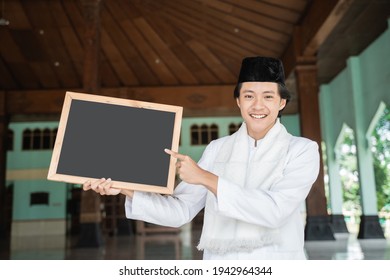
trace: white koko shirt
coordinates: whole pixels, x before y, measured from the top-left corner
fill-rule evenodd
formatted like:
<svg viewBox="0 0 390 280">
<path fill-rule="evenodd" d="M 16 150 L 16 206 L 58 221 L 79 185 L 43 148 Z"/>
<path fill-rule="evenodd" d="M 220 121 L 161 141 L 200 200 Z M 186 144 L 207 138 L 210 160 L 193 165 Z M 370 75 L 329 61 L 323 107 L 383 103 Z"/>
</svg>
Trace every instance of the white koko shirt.
<svg viewBox="0 0 390 280">
<path fill-rule="evenodd" d="M 216 197 L 203 186 L 190 184 L 182 182 L 176 187 L 172 196 L 145 192 L 135 191 L 133 198 L 127 197 L 125 205 L 126 217 L 130 219 L 140 220 L 159 225 L 174 227 L 179 227 L 191 221 L 205 206 L 206 196 L 214 196 L 212 207 L 225 216 L 277 230 L 281 236 L 279 244 L 274 244 L 255 249 L 250 252 L 236 252 L 220 255 L 204 250 L 204 259 L 297 259 L 305 259 L 304 246 L 304 221 L 300 208 L 318 175 L 320 161 L 317 142 L 301 137 L 292 137 L 287 154 L 286 163 L 283 173 L 283 178 L 276 183 L 270 190 L 244 189 L 222 177 L 218 178 L 218 192 Z M 198 164 L 203 169 L 211 171 L 217 154 L 223 143 L 230 135 L 211 142 L 206 148 Z M 248 136 L 251 148 L 249 152 L 251 157 L 255 150 L 254 140 Z M 211 219 L 205 211 L 204 224 L 207 224 Z M 258 141 L 257 146 L 261 145 L 261 141 Z"/>
</svg>

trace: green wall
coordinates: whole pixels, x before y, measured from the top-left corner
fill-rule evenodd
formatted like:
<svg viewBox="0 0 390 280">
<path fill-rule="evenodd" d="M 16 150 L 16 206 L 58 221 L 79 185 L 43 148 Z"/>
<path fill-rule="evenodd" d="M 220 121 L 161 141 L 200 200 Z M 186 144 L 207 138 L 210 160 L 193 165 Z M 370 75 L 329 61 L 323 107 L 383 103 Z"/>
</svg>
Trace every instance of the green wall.
<svg viewBox="0 0 390 280">
<path fill-rule="evenodd" d="M 25 169 L 46 168 L 49 166 L 51 158 L 52 150 L 32 151 L 28 150 L 23 152 L 22 147 L 22 139 L 23 131 L 26 129 L 34 130 L 35 129 L 40 129 L 42 130 L 46 128 L 53 129 L 58 127 L 58 122 L 35 122 L 31 123 L 21 122 L 16 122 L 14 123 L 10 123 L 9 128 L 13 130 L 14 134 L 14 140 L 13 151 L 8 151 L 7 156 L 7 169 Z"/>
<path fill-rule="evenodd" d="M 185 118 L 182 120 L 181 139 L 181 144 L 179 148 L 180 153 L 188 155 L 196 161 L 199 160 L 206 146 L 207 145 L 203 145 L 191 146 L 191 138 L 190 129 L 193 124 L 197 124 L 199 126 L 205 124 L 209 126 L 215 123 L 219 128 L 219 137 L 221 137 L 229 135 L 229 127 L 230 123 L 239 124 L 243 121 L 241 117 L 211 117 L 207 118 L 205 117 L 203 118 Z M 299 115 L 286 115 L 281 117 L 281 122 L 285 125 L 287 130 L 293 135 L 300 136 Z"/>
<path fill-rule="evenodd" d="M 242 122 L 242 117 L 214 117 L 210 118 L 185 118 L 182 120 L 181 137 L 181 144 L 179 148 L 180 153 L 188 155 L 196 161 L 199 160 L 206 146 L 207 145 L 199 145 L 191 146 L 191 136 L 190 129 L 192 125 L 196 124 L 200 126 L 204 124 L 209 126 L 213 124 L 217 125 L 219 129 L 219 137 L 222 137 L 228 135 L 228 128 L 231 123 L 238 124 Z"/>
<path fill-rule="evenodd" d="M 382 101 L 388 105 L 390 104 L 390 39 L 390 32 L 388 28 L 384 33 L 380 36 L 358 56 L 348 59 L 346 68 L 328 84 L 321 85 L 320 90 L 320 100 L 328 99 L 329 105 L 328 107 L 321 106 L 321 118 L 328 115 L 325 121 L 330 122 L 333 136 L 330 145 L 334 148 L 337 138 L 341 131 L 344 122 L 353 129 L 355 130 L 355 111 L 353 99 L 354 95 L 353 89 L 363 94 L 357 98 L 362 98 L 361 102 L 365 105 L 363 110 L 358 109 L 356 113 L 363 117 L 364 127 L 364 133 L 366 133 Z M 356 76 L 353 78 L 351 73 L 359 73 L 358 82 L 356 84 Z M 325 110 L 331 113 L 327 114 L 326 115 Z M 351 63 L 352 59 L 356 63 Z"/>
<path fill-rule="evenodd" d="M 58 182 L 53 182 L 45 180 L 25 180 L 21 181 L 16 181 L 14 184 L 13 215 L 13 220 L 56 219 L 64 219 L 66 215 L 66 184 Z M 49 192 L 49 205 L 30 205 L 30 194 L 34 192 Z"/>
<path fill-rule="evenodd" d="M 388 29 L 359 55 L 349 57 L 346 62 L 346 68 L 329 83 L 320 86 L 320 110 L 322 133 L 327 149 L 327 163 L 329 176 L 332 211 L 341 212 L 342 198 L 342 183 L 340 179 L 338 162 L 335 156 L 335 145 L 342 129 L 344 123 L 353 129 L 357 153 L 357 166 L 359 174 L 360 197 L 363 216 L 378 215 L 375 177 L 372 154 L 370 148 L 369 137 L 372 132 L 370 130 L 377 120 L 378 112 L 385 104 L 390 105 L 390 91 L 389 87 L 390 75 L 390 62 L 388 58 L 390 53 L 390 33 Z"/>
<path fill-rule="evenodd" d="M 49 181 L 45 177 L 34 180 L 8 180 L 7 185 L 13 184 L 14 189 L 13 204 L 13 220 L 19 220 L 50 219 L 60 219 L 66 217 L 66 198 L 67 188 L 65 183 Z M 33 131 L 36 128 L 43 129 L 48 128 L 50 129 L 57 128 L 59 122 L 36 122 L 28 123 L 17 122 L 9 124 L 14 133 L 14 150 L 7 153 L 7 171 L 41 169 L 48 169 L 50 163 L 52 150 L 32 151 L 22 151 L 22 139 L 23 131 L 28 128 Z M 200 125 L 204 124 L 208 125 L 215 124 L 219 127 L 219 137 L 225 136 L 229 134 L 228 126 L 232 123 L 238 124 L 242 122 L 242 117 L 212 117 L 208 118 L 184 118 L 182 122 L 181 133 L 181 143 L 179 151 L 192 157 L 195 161 L 199 160 L 206 145 L 191 146 L 191 142 L 190 127 L 194 124 Z M 293 135 L 300 135 L 299 123 L 299 119 L 298 115 L 287 115 L 282 117 L 282 122 Z M 30 205 L 30 194 L 34 192 L 49 192 L 49 205 Z"/>
<path fill-rule="evenodd" d="M 13 220 L 58 219 L 63 219 L 66 215 L 66 183 L 48 181 L 44 178 L 33 180 L 21 179 L 7 180 L 7 185 L 13 184 Z M 14 134 L 13 150 L 7 152 L 7 171 L 36 170 L 48 169 L 50 163 L 52 150 L 22 151 L 22 145 L 23 131 L 28 128 L 31 130 L 48 128 L 50 129 L 57 128 L 59 122 L 38 122 L 28 123 L 17 122 L 9 124 L 9 128 L 13 130 Z M 30 205 L 30 195 L 35 192 L 49 192 L 49 205 Z"/>
</svg>

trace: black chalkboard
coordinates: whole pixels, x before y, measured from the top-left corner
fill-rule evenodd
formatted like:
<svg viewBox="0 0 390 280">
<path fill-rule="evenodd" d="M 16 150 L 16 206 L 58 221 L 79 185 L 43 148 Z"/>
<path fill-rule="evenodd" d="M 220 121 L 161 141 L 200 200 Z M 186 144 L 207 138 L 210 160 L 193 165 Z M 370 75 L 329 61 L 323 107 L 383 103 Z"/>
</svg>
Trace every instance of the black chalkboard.
<svg viewBox="0 0 390 280">
<path fill-rule="evenodd" d="M 168 148 L 177 151 L 180 131 L 182 112 L 182 107 L 115 98 L 95 95 L 67 92 L 61 116 L 58 132 L 48 176 L 49 180 L 61 181 L 81 184 L 90 179 L 111 178 L 114 183 L 114 187 L 164 193 L 172 193 L 174 185 L 175 171 L 175 160 L 165 153 L 163 149 Z"/>
</svg>

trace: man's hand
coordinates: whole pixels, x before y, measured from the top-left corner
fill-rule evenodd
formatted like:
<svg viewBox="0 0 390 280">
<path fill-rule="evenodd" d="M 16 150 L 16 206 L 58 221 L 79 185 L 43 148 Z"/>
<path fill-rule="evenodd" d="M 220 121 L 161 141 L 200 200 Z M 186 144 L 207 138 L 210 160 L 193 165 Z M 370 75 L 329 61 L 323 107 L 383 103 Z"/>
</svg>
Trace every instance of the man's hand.
<svg viewBox="0 0 390 280">
<path fill-rule="evenodd" d="M 209 172 L 203 169 L 194 161 L 189 156 L 180 154 L 176 152 L 172 151 L 168 149 L 165 149 L 165 152 L 178 160 L 176 164 L 177 169 L 177 173 L 179 174 L 180 179 L 190 184 L 202 185 L 206 187 L 215 194 L 217 191 L 218 177 L 212 173 Z"/>
<path fill-rule="evenodd" d="M 127 196 L 127 193 L 125 193 L 120 189 L 119 188 L 115 188 L 113 187 L 113 183 L 110 178 L 106 180 L 105 178 L 101 178 L 101 179 L 91 182 L 93 181 L 88 181 L 83 184 L 83 191 L 92 190 L 101 195 L 118 195 L 119 193 L 123 193 Z"/>
</svg>

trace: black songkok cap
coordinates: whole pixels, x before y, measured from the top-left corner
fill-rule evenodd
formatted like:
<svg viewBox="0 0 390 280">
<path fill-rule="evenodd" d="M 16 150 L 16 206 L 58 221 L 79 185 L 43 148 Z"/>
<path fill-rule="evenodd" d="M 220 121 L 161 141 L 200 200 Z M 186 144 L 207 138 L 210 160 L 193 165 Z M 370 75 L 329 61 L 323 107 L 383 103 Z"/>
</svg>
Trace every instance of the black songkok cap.
<svg viewBox="0 0 390 280">
<path fill-rule="evenodd" d="M 237 83 L 250 82 L 273 82 L 285 85 L 285 81 L 283 65 L 279 59 L 268 57 L 248 57 L 243 59 Z"/>
</svg>

